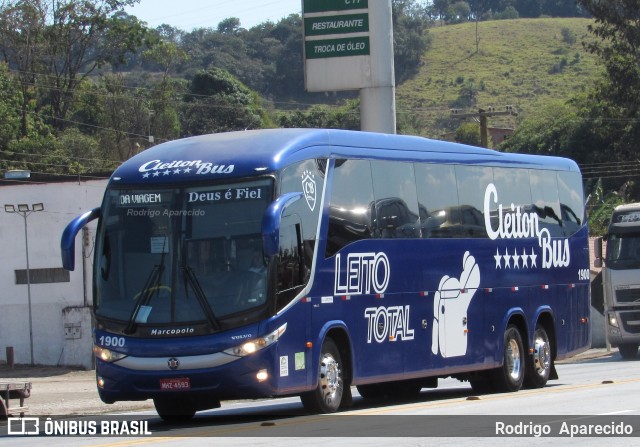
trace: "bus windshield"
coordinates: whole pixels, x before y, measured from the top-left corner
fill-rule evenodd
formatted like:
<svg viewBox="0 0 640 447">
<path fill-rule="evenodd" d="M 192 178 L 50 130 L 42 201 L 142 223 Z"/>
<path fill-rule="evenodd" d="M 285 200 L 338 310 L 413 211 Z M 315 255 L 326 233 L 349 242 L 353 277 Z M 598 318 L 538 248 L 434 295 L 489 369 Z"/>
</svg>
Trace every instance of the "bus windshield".
<svg viewBox="0 0 640 447">
<path fill-rule="evenodd" d="M 96 317 L 114 321 L 124 327 L 124 333 L 134 333 L 144 325 L 169 326 L 173 324 L 204 323 L 213 331 L 231 328 L 235 320 L 248 324 L 247 314 L 265 308 L 267 296 L 266 263 L 262 249 L 261 222 L 265 210 L 272 199 L 273 181 L 266 179 L 244 183 L 167 189 L 113 189 L 106 192 L 103 217 L 96 247 L 96 291 L 94 304 Z M 261 312 L 255 319 L 265 318 Z"/>
<path fill-rule="evenodd" d="M 623 270 L 636 269 L 640 268 L 640 233 L 626 233 L 624 234 L 610 234 L 608 238 L 607 247 L 607 266 L 612 269 L 617 270 Z"/>
</svg>

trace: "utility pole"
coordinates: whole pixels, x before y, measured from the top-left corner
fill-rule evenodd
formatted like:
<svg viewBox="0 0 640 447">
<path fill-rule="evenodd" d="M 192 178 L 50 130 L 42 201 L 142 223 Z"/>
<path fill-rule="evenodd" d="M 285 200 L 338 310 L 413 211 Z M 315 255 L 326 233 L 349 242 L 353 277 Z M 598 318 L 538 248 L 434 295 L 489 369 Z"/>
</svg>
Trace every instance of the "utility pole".
<svg viewBox="0 0 640 447">
<path fill-rule="evenodd" d="M 516 117 L 518 114 L 511 105 L 506 105 L 503 110 L 498 110 L 494 107 L 491 106 L 486 109 L 479 108 L 478 112 L 464 113 L 459 109 L 451 109 L 451 117 L 461 118 L 472 117 L 478 119 L 480 124 L 481 138 L 481 146 L 486 148 L 488 145 L 488 117 L 511 115 Z"/>
</svg>

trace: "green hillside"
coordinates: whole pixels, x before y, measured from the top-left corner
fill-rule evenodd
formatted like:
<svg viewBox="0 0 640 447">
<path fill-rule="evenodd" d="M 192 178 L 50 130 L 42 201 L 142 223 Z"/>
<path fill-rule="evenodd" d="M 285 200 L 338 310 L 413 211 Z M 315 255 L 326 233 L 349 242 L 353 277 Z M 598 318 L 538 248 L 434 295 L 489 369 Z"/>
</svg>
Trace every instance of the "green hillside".
<svg viewBox="0 0 640 447">
<path fill-rule="evenodd" d="M 601 70 L 594 56 L 584 50 L 582 42 L 593 38 L 586 29 L 591 20 L 577 18 L 573 19 L 541 18 L 482 22 L 478 23 L 479 51 L 476 51 L 476 23 L 468 23 L 431 29 L 432 46 L 426 54 L 419 74 L 399 87 L 396 93 L 399 123 L 408 123 L 423 135 L 438 138 L 461 123 L 450 118 L 450 108 L 460 108 L 466 112 L 493 106 L 499 110 L 506 105 L 512 105 L 519 113 L 518 117 L 497 117 L 489 119 L 489 126 L 516 127 L 518 122 L 549 100 L 566 98 L 590 86 Z"/>
</svg>

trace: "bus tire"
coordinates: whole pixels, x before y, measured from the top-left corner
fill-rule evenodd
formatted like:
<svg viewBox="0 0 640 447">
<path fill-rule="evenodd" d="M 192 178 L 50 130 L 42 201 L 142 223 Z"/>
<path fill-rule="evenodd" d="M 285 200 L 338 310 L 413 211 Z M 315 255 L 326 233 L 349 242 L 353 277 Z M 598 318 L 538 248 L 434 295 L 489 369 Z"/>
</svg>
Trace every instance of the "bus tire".
<svg viewBox="0 0 640 447">
<path fill-rule="evenodd" d="M 301 400 L 305 409 L 309 412 L 314 413 L 335 413 L 339 408 L 342 401 L 344 390 L 344 370 L 341 358 L 340 353 L 334 341 L 330 338 L 326 338 L 322 346 L 319 363 L 318 380 L 318 384 L 315 390 L 301 394 Z"/>
<path fill-rule="evenodd" d="M 380 384 L 369 384 L 365 385 L 360 385 L 356 386 L 358 393 L 365 399 L 381 399 L 386 396 L 386 392 L 384 386 Z"/>
<path fill-rule="evenodd" d="M 174 399 L 166 398 L 154 398 L 153 400 L 156 411 L 163 421 L 168 422 L 185 422 L 191 420 L 196 413 L 195 406 L 186 399 L 172 398 Z"/>
<path fill-rule="evenodd" d="M 521 335 L 517 327 L 513 325 L 509 325 L 504 334 L 503 361 L 503 365 L 494 371 L 493 384 L 497 392 L 514 392 L 520 390 L 523 384 L 525 369 L 525 353 Z"/>
<path fill-rule="evenodd" d="M 540 388 L 544 387 L 549 379 L 553 364 L 551 344 L 546 331 L 541 325 L 538 325 L 535 330 L 533 342 L 533 348 L 534 352 L 530 355 L 526 355 L 526 368 L 524 381 L 524 385 L 528 388 Z"/>
<path fill-rule="evenodd" d="M 624 359 L 633 359 L 637 357 L 638 348 L 638 344 L 622 344 L 618 346 L 619 351 L 621 355 Z"/>
</svg>

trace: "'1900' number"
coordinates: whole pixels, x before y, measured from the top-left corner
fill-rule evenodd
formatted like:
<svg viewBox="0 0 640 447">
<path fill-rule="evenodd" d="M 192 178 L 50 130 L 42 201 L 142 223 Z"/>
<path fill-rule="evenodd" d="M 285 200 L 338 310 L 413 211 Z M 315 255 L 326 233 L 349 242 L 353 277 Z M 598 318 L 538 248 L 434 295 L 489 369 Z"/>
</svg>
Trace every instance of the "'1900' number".
<svg viewBox="0 0 640 447">
<path fill-rule="evenodd" d="M 124 337 L 112 336 L 100 336 L 99 338 L 99 342 L 101 346 L 108 347 L 124 347 L 125 345 L 125 339 Z"/>
<path fill-rule="evenodd" d="M 578 272 L 578 276 L 579 280 L 589 280 L 590 278 L 590 276 L 589 269 L 579 269 Z"/>
</svg>

